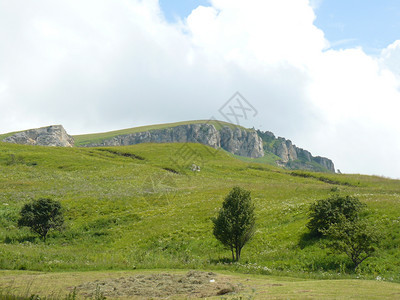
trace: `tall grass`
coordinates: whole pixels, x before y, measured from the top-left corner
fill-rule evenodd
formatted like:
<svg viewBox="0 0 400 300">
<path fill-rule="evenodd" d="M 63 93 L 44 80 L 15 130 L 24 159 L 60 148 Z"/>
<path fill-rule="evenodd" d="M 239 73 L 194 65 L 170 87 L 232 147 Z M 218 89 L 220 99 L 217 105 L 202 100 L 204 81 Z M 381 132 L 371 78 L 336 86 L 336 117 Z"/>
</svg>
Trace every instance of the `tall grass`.
<svg viewBox="0 0 400 300">
<path fill-rule="evenodd" d="M 389 280 L 400 280 L 400 237 L 399 220 L 400 182 L 375 176 L 304 173 L 300 176 L 268 164 L 239 160 L 222 151 L 214 152 L 202 145 L 190 144 L 198 155 L 187 159 L 179 157 L 182 144 L 147 144 L 110 148 L 108 152 L 95 148 L 53 148 L 25 146 L 0 143 L 0 269 L 49 271 L 62 270 L 103 270 L 145 268 L 197 268 L 238 270 L 242 272 L 281 274 L 294 274 L 298 276 L 366 276 L 372 277 L 381 276 Z M 379 254 L 363 263 L 359 274 L 351 274 L 347 267 L 350 263 L 345 256 L 329 253 L 324 247 L 324 241 L 304 241 L 303 237 L 306 233 L 307 213 L 309 205 L 319 199 L 329 197 L 333 192 L 358 197 L 369 206 L 367 219 L 383 228 L 385 235 Z M 236 184 L 250 190 L 256 207 L 257 230 L 253 240 L 243 248 L 241 265 L 229 264 L 229 253 L 213 238 L 210 218 L 215 216 L 226 194 Z M 44 244 L 27 229 L 15 226 L 22 204 L 40 197 L 49 197 L 60 201 L 65 208 L 66 228 L 62 233 L 52 232 Z M 192 163 L 202 166 L 200 173 L 189 170 Z M 12 154 L 16 158 L 13 164 L 8 163 Z M 180 170 L 175 174 L 167 169 Z M 174 159 L 178 156 L 180 166 Z"/>
</svg>

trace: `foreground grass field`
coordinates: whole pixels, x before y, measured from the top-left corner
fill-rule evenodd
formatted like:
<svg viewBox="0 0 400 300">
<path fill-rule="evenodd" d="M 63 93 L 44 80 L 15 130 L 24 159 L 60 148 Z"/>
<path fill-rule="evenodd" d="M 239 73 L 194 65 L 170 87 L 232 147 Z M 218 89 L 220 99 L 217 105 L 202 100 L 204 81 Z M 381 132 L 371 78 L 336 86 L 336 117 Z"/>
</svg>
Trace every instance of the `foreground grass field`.
<svg viewBox="0 0 400 300">
<path fill-rule="evenodd" d="M 193 288 L 168 297 L 170 299 L 186 299 L 192 296 L 198 296 L 197 291 L 203 292 L 201 286 L 209 290 L 215 287 L 217 291 L 223 287 L 228 287 L 229 293 L 219 296 L 210 296 L 206 299 L 327 299 L 396 299 L 400 297 L 400 285 L 381 281 L 353 280 L 320 280 L 302 279 L 291 277 L 280 277 L 230 273 L 232 272 L 222 272 L 214 273 L 204 272 L 160 270 L 156 273 L 152 270 L 144 270 L 140 271 L 88 272 L 53 273 L 46 273 L 19 271 L 0 271 L 0 286 L 4 291 L 12 290 L 14 295 L 21 295 L 25 296 L 38 295 L 51 298 L 60 299 L 72 294 L 76 287 L 76 299 L 82 299 L 86 297 L 95 297 L 96 293 L 107 298 L 114 294 L 120 294 L 113 299 L 141 299 L 154 297 L 158 285 L 165 289 L 163 279 L 172 277 L 185 278 L 192 275 L 198 279 L 204 274 L 211 274 L 206 278 L 214 278 L 203 283 L 196 281 Z M 132 278 L 151 278 L 153 284 L 143 281 L 139 283 L 132 280 L 130 284 L 142 287 L 133 289 L 138 294 L 129 296 L 128 292 L 121 283 Z M 90 285 L 92 289 L 81 289 Z"/>
<path fill-rule="evenodd" d="M 307 279 L 379 279 L 400 282 L 400 181 L 371 176 L 294 172 L 249 160 L 242 161 L 226 153 L 196 144 L 143 144 L 127 147 L 103 148 L 51 148 L 0 143 L 0 268 L 8 270 L 59 271 L 127 270 L 138 269 L 199 269 L 297 277 Z M 346 256 L 330 253 L 323 248 L 324 242 L 307 239 L 307 211 L 310 204 L 319 199 L 328 197 L 333 193 L 356 196 L 369 206 L 365 217 L 385 234 L 376 257 L 367 260 L 356 273 L 351 271 L 350 262 Z M 257 230 L 253 240 L 243 249 L 241 262 L 234 264 L 229 263 L 230 254 L 213 238 L 211 221 L 229 190 L 236 184 L 251 191 L 257 213 Z M 18 213 L 24 203 L 40 197 L 48 197 L 60 201 L 65 208 L 66 226 L 65 231 L 51 233 L 45 244 L 26 229 L 17 228 Z M 201 165 L 201 172 L 191 172 L 191 164 Z"/>
</svg>

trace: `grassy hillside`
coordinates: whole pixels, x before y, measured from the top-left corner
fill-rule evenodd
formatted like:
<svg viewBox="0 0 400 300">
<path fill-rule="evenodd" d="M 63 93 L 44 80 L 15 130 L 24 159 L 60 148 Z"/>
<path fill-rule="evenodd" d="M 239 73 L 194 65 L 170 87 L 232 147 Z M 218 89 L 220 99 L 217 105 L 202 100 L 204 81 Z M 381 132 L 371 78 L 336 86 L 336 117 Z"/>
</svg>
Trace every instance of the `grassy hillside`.
<svg viewBox="0 0 400 300">
<path fill-rule="evenodd" d="M 47 271 L 176 268 L 227 269 L 233 271 L 324 278 L 345 278 L 352 277 L 373 278 L 380 276 L 387 280 L 400 281 L 400 272 L 400 181 L 371 176 L 330 174 L 287 171 L 248 159 L 242 161 L 226 153 L 198 144 L 141 144 L 127 147 L 103 148 L 51 148 L 0 143 L 0 269 Z M 307 211 L 310 204 L 319 199 L 328 197 L 334 192 L 356 196 L 368 205 L 367 218 L 385 233 L 378 256 L 368 260 L 362 265 L 360 275 L 350 274 L 346 267 L 350 262 L 345 256 L 332 254 L 321 248 L 321 242 L 302 239 L 306 233 Z M 253 240 L 243 249 L 241 263 L 229 264 L 230 253 L 217 243 L 212 234 L 210 218 L 215 216 L 225 196 L 235 184 L 251 190 L 257 213 L 257 230 Z M 17 229 L 16 224 L 19 211 L 23 204 L 39 197 L 50 197 L 61 202 L 65 208 L 66 228 L 62 233 L 52 233 L 44 244 L 26 229 Z M 191 172 L 192 162 L 202 167 L 200 172 Z"/>
<path fill-rule="evenodd" d="M 91 143 L 95 143 L 120 135 L 124 135 L 154 130 L 177 127 L 177 126 L 193 124 L 210 124 L 214 125 L 217 130 L 221 130 L 222 126 L 237 127 L 247 130 L 246 128 L 229 123 L 221 121 L 211 120 L 196 120 L 192 121 L 187 121 L 171 123 L 144 126 L 126 129 L 108 132 L 91 134 L 77 135 L 73 136 L 76 146 L 82 146 Z"/>
</svg>

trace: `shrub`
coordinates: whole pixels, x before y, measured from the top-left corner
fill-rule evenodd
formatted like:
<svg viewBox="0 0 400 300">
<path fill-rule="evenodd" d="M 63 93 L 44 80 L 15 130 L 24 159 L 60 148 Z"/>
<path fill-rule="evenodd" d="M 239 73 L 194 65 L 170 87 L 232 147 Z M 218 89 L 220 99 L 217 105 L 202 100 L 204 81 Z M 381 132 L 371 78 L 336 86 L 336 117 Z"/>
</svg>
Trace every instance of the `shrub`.
<svg viewBox="0 0 400 300">
<path fill-rule="evenodd" d="M 358 220 L 350 221 L 342 216 L 340 222 L 333 224 L 326 230 L 323 233 L 329 237 L 330 241 L 327 246 L 341 253 L 345 253 L 351 260 L 355 269 L 366 259 L 373 255 L 379 243 L 380 235 L 377 230 L 365 221 Z"/>
<path fill-rule="evenodd" d="M 255 225 L 254 205 L 251 200 L 250 192 L 240 188 L 241 187 L 234 187 L 226 197 L 217 217 L 212 220 L 214 224 L 213 231 L 214 236 L 225 246 L 231 250 L 232 255 L 232 259 L 237 261 L 240 259 L 241 251 L 244 245 L 250 240 L 254 233 Z"/>
<path fill-rule="evenodd" d="M 328 230 L 331 225 L 340 222 L 343 218 L 349 221 L 353 221 L 357 219 L 361 210 L 365 205 L 359 201 L 357 197 L 335 195 L 327 199 L 320 200 L 310 206 L 310 211 L 309 213 L 310 219 L 307 226 L 313 236 L 322 236 L 324 231 Z"/>
<path fill-rule="evenodd" d="M 63 211 L 60 203 L 51 199 L 45 198 L 41 198 L 30 203 L 25 204 L 22 208 L 20 212 L 20 217 L 18 221 L 18 226 L 20 227 L 25 226 L 30 227 L 31 230 L 36 233 L 45 241 L 48 233 L 51 229 L 56 229 L 60 230 L 62 227 L 64 222 Z"/>
</svg>

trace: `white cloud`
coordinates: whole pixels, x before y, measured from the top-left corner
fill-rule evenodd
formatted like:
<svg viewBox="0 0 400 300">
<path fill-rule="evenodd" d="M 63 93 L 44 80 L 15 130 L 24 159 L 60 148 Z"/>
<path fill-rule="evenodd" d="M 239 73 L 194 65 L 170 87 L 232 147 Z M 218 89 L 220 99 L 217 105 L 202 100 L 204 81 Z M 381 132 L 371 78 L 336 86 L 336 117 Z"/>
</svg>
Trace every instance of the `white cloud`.
<svg viewBox="0 0 400 300">
<path fill-rule="evenodd" d="M 291 0 L 269 1 L 250 0 L 245 3 L 240 0 L 212 0 L 212 7 L 199 7 L 186 19 L 194 44 L 203 48 L 211 55 L 219 55 L 225 59 L 244 65 L 277 64 L 286 63 L 298 67 L 302 67 L 306 65 L 319 53 L 329 45 L 324 38 L 323 32 L 312 24 L 316 16 L 306 0 Z"/>
<path fill-rule="evenodd" d="M 61 123 L 72 133 L 109 130 L 154 123 L 213 117 L 221 118 L 217 110 L 238 89 L 259 111 L 258 117 L 245 124 L 274 132 L 291 139 L 299 146 L 311 150 L 313 154 L 331 157 L 342 171 L 374 174 L 400 177 L 400 164 L 397 158 L 400 148 L 399 126 L 396 121 L 399 109 L 400 43 L 396 42 L 384 49 L 380 58 L 370 57 L 360 49 L 328 50 L 329 44 L 322 31 L 314 25 L 316 1 L 302 0 L 211 0 L 211 7 L 197 7 L 186 20 L 173 25 L 166 22 L 156 0 L 122 0 L 60 1 L 40 0 L 33 2 L 0 0 L 0 40 L 5 41 L 0 47 L 0 130 L 4 132 Z"/>
<path fill-rule="evenodd" d="M 400 148 L 398 113 L 400 109 L 400 94 L 397 88 L 398 82 L 393 73 L 382 67 L 378 59 L 369 56 L 360 49 L 350 49 L 338 51 L 331 50 L 323 53 L 311 68 L 313 76 L 312 83 L 309 87 L 309 94 L 314 104 L 318 107 L 324 121 L 321 125 L 319 136 L 323 143 L 313 143 L 316 150 L 338 158 L 335 160 L 343 171 L 356 172 L 381 175 L 385 174 L 400 178 L 400 160 L 397 159 Z"/>
<path fill-rule="evenodd" d="M 400 78 L 400 40 L 397 40 L 391 44 L 386 48 L 382 50 L 381 55 L 381 60 L 380 60 L 384 67 L 388 68 L 391 71 L 397 76 Z"/>
<path fill-rule="evenodd" d="M 314 153 L 324 153 L 333 158 L 343 171 L 379 174 L 389 174 L 395 177 L 400 177 L 400 165 L 396 161 L 397 154 L 400 150 L 397 135 L 400 130 L 397 114 L 400 110 L 399 94 L 397 90 L 398 82 L 391 71 L 400 71 L 395 63 L 400 64 L 400 44 L 395 43 L 382 53 L 386 66 L 389 62 L 391 67 L 383 68 L 379 60 L 367 55 L 359 48 L 344 50 L 325 50 L 329 44 L 324 38 L 322 32 L 312 24 L 315 18 L 311 8 L 303 1 L 251 1 L 244 5 L 242 1 L 213 1 L 213 7 L 201 7 L 194 11 L 187 21 L 195 43 L 213 54 L 218 54 L 227 61 L 232 61 L 247 70 L 257 70 L 259 78 L 265 78 L 265 84 L 278 83 L 279 87 L 276 95 L 264 105 L 257 103 L 265 112 L 272 109 L 272 114 L 279 114 L 279 118 L 268 116 L 277 130 L 299 141 L 307 141 L 304 147 L 312 149 Z M 288 109 L 280 109 L 273 104 L 282 100 Z M 294 81 L 286 80 L 287 73 L 298 76 Z M 306 109 L 304 113 L 290 111 L 293 107 Z M 291 89 L 297 92 L 289 96 L 284 89 Z M 268 76 L 266 70 L 273 71 L 276 77 Z M 289 70 L 285 73 L 285 64 Z M 286 79 L 280 78 L 284 73 Z M 270 85 L 268 91 L 274 90 Z M 261 88 L 256 85 L 259 93 Z"/>
</svg>

